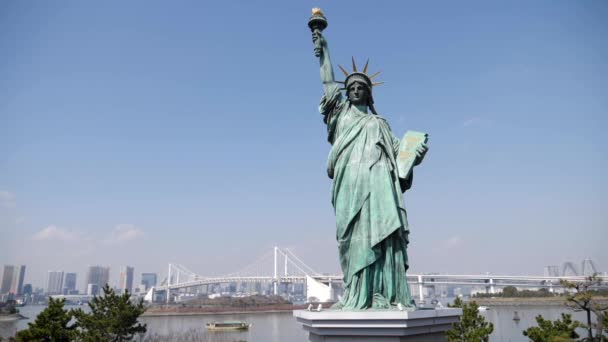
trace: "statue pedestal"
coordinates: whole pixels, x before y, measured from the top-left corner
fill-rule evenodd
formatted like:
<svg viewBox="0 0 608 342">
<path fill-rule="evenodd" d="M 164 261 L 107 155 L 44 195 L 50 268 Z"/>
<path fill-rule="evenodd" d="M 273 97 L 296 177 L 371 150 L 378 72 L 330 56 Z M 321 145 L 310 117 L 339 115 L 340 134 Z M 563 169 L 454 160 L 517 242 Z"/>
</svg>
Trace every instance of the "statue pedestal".
<svg viewBox="0 0 608 342">
<path fill-rule="evenodd" d="M 365 342 L 370 341 L 389 342 L 408 342 L 447 341 L 445 331 L 452 329 L 452 323 L 457 322 L 462 314 L 462 309 L 454 308 L 444 309 L 425 309 L 408 311 L 386 310 L 348 311 L 331 310 L 327 309 L 319 312 L 313 311 L 297 310 L 292 313 L 298 322 L 303 324 L 303 328 L 309 332 L 309 340 L 315 342 L 342 342 L 350 341 Z"/>
</svg>

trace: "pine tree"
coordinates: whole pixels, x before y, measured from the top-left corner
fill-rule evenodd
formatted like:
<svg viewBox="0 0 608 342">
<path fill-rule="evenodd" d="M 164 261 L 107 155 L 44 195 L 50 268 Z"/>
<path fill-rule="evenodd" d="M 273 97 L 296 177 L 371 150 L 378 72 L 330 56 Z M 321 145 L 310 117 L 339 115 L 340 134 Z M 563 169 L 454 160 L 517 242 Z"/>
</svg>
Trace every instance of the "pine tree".
<svg viewBox="0 0 608 342">
<path fill-rule="evenodd" d="M 28 323 L 28 328 L 17 333 L 15 337 L 15 341 L 42 341 L 65 342 L 74 340 L 76 336 L 75 326 L 70 324 L 72 317 L 72 312 L 64 309 L 65 299 L 54 299 L 50 296 L 48 306 L 38 315 L 33 323 Z"/>
<path fill-rule="evenodd" d="M 494 328 L 493 324 L 485 321 L 485 318 L 479 314 L 477 302 L 471 301 L 473 302 L 464 303 L 460 298 L 456 298 L 453 305 L 449 307 L 463 308 L 463 313 L 458 322 L 453 324 L 453 328 L 447 332 L 448 341 L 453 342 L 459 342 L 463 341 L 472 342 L 485 342 L 489 341 L 489 335 L 493 332 Z"/>
<path fill-rule="evenodd" d="M 89 303 L 90 313 L 86 313 L 80 309 L 74 311 L 79 332 L 79 339 L 83 341 L 110 341 L 114 342 L 129 341 L 138 333 L 146 333 L 146 325 L 138 323 L 138 318 L 145 310 L 142 299 L 135 304 L 130 301 L 130 294 L 127 290 L 123 295 L 118 295 L 106 284 L 103 289 L 103 295 L 94 297 Z"/>
<path fill-rule="evenodd" d="M 586 317 L 586 324 L 580 324 L 580 327 L 587 329 L 586 341 L 592 341 L 607 340 L 607 336 L 602 336 L 604 328 L 604 319 L 608 312 L 608 306 L 599 299 L 597 293 L 593 288 L 602 286 L 603 280 L 595 274 L 585 278 L 584 282 L 571 282 L 563 280 L 560 281 L 561 285 L 570 290 L 575 291 L 566 296 L 566 305 L 576 311 L 581 311 L 585 313 Z M 592 323 L 592 312 L 596 317 L 596 323 Z M 594 328 L 596 331 L 595 337 L 593 333 Z"/>
<path fill-rule="evenodd" d="M 554 321 L 546 320 L 539 314 L 536 318 L 538 326 L 536 327 L 531 327 L 523 331 L 523 335 L 528 337 L 532 342 L 567 342 L 579 337 L 575 330 L 580 326 L 580 322 L 576 321 L 573 321 L 571 315 L 563 313 L 561 315 L 562 319 Z"/>
</svg>

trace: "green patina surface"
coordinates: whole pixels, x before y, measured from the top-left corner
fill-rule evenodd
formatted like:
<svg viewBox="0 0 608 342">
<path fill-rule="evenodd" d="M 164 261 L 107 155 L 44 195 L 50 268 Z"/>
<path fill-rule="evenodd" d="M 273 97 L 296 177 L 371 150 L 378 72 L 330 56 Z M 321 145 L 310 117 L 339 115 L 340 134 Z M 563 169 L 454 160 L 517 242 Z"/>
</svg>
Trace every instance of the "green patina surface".
<svg viewBox="0 0 608 342">
<path fill-rule="evenodd" d="M 315 54 L 320 58 L 321 74 L 324 90 L 319 109 L 327 126 L 328 140 L 332 146 L 328 160 L 328 176 L 333 179 L 332 201 L 336 217 L 336 236 L 339 247 L 340 262 L 344 276 L 345 293 L 341 301 L 334 305 L 334 309 L 352 310 L 393 308 L 400 303 L 406 307 L 413 307 L 406 276 L 408 266 L 407 247 L 409 240 L 409 231 L 402 193 L 411 187 L 413 176 L 412 167 L 421 162 L 426 152 L 426 133 L 408 132 L 402 141 L 393 135 L 386 120 L 375 112 L 371 93 L 372 83 L 367 76 L 356 75 L 368 88 L 368 96 L 363 103 L 356 96 L 351 98 L 349 86 L 358 81 L 348 82 L 353 74 L 347 75 L 347 97 L 343 96 L 339 84 L 335 81 L 327 43 L 320 31 L 311 27 L 315 44 Z M 368 108 L 374 113 L 368 114 Z"/>
</svg>

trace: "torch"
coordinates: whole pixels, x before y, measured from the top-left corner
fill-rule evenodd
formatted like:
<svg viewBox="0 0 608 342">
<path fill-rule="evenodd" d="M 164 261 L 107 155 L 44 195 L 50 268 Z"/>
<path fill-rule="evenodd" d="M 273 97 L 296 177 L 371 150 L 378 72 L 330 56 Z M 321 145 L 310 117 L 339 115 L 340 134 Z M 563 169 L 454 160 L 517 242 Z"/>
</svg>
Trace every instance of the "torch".
<svg viewBox="0 0 608 342">
<path fill-rule="evenodd" d="M 309 27 L 313 33 L 321 33 L 328 25 L 328 23 L 320 8 L 312 8 L 312 15 L 309 19 L 308 24 Z M 315 42 L 315 56 L 320 57 L 322 50 L 321 42 L 318 38 Z"/>
</svg>

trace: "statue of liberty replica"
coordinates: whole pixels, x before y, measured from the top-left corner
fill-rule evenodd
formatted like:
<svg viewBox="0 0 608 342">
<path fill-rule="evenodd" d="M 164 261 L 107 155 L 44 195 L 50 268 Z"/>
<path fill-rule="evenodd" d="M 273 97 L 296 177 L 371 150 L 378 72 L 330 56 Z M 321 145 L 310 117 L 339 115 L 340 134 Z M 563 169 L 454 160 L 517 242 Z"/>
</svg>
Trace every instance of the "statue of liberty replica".
<svg viewBox="0 0 608 342">
<path fill-rule="evenodd" d="M 320 73 L 324 91 L 319 108 L 327 127 L 328 141 L 332 145 L 328 159 L 327 175 L 333 180 L 332 201 L 336 217 L 336 232 L 341 266 L 344 278 L 344 294 L 340 302 L 334 305 L 332 309 L 353 310 L 401 308 L 414 306 L 405 274 L 409 267 L 407 253 L 409 230 L 402 194 L 412 186 L 413 167 L 421 163 L 427 151 L 427 134 L 408 131 L 402 140 L 396 139 L 387 122 L 375 109 L 372 90 L 378 84 L 372 81 L 379 73 L 368 75 L 368 61 L 360 72 L 352 59 L 352 73 L 339 66 L 345 77 L 344 82 L 335 79 L 327 41 L 321 33 L 327 26 L 327 21 L 320 9 L 314 9 L 308 24 L 311 29 L 315 54 L 320 59 Z"/>
</svg>

